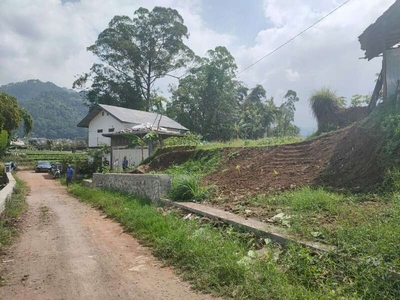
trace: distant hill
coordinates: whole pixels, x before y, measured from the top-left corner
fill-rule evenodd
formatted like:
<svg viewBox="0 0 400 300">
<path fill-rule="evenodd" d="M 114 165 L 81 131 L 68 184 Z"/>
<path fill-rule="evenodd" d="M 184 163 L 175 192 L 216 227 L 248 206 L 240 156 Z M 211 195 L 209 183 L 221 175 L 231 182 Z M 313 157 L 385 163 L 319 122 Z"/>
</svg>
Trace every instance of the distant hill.
<svg viewBox="0 0 400 300">
<path fill-rule="evenodd" d="M 80 94 L 74 91 L 59 87 L 53 83 L 49 82 L 42 82 L 39 80 L 27 80 L 27 81 L 16 83 L 11 83 L 0 87 L 0 91 L 3 91 L 17 98 L 21 106 L 25 108 L 32 116 L 34 120 L 34 127 L 30 135 L 33 137 L 44 137 L 52 139 L 63 138 L 73 139 L 86 138 L 87 134 L 87 130 L 76 126 L 80 120 L 84 118 L 88 111 L 88 107 L 84 106 L 84 100 Z"/>
</svg>

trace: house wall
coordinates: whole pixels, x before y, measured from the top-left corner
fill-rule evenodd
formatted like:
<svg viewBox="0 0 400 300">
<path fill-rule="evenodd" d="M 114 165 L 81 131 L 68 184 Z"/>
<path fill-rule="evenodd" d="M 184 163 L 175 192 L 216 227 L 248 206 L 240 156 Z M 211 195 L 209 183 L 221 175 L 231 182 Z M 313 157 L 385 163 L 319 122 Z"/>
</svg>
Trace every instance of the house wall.
<svg viewBox="0 0 400 300">
<path fill-rule="evenodd" d="M 129 168 L 133 168 L 134 166 L 138 166 L 142 161 L 142 151 L 140 148 L 130 149 L 115 147 L 112 148 L 113 169 L 115 172 L 116 168 L 122 169 L 122 163 L 124 156 L 126 156 L 128 161 L 128 166 Z M 143 149 L 143 155 L 144 159 L 148 158 L 149 156 L 149 150 L 147 147 Z"/>
<path fill-rule="evenodd" d="M 131 127 L 134 124 L 122 123 L 111 115 L 110 115 L 105 111 L 101 111 L 97 116 L 93 118 L 89 124 L 88 133 L 88 147 L 97 147 L 100 143 L 104 143 L 110 145 L 110 138 L 105 137 L 101 134 L 109 133 L 109 129 L 112 128 L 116 131 Z M 99 134 L 98 130 L 103 130 Z"/>
<path fill-rule="evenodd" d="M 387 50 L 386 55 L 386 65 L 387 87 L 387 97 L 391 97 L 396 96 L 397 91 L 398 87 L 398 83 L 400 79 L 400 48 L 394 48 L 396 49 Z"/>
</svg>

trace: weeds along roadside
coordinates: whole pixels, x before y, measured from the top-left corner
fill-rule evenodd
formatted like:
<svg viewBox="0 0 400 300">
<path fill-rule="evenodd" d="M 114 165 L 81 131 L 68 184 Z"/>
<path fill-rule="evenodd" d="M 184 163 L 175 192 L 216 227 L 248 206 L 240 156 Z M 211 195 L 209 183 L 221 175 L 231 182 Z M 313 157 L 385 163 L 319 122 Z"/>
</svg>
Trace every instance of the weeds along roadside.
<svg viewBox="0 0 400 300">
<path fill-rule="evenodd" d="M 203 224 L 197 220 L 184 220 L 177 211 L 164 210 L 151 204 L 145 199 L 114 192 L 90 188 L 75 184 L 70 187 L 69 191 L 83 201 L 105 211 L 107 215 L 121 223 L 126 230 L 142 241 L 147 246 L 151 246 L 155 255 L 166 263 L 174 266 L 182 278 L 191 282 L 194 288 L 217 295 L 239 299 L 392 299 L 400 298 L 398 282 L 394 280 L 382 266 L 376 266 L 373 259 L 348 262 L 348 258 L 331 253 L 316 253 L 304 248 L 292 246 L 284 250 L 266 241 L 262 255 L 258 253 L 250 236 L 242 236 L 230 228 L 216 228 L 210 224 Z"/>
<path fill-rule="evenodd" d="M 175 201 L 201 201 L 210 197 L 215 189 L 215 186 L 205 186 L 201 184 L 201 180 L 203 177 L 216 171 L 220 164 L 222 159 L 222 154 L 220 150 L 209 150 L 207 151 L 201 150 L 196 152 L 194 156 L 182 164 L 178 165 L 174 165 L 163 171 L 162 173 L 172 175 L 172 187 L 169 193 L 170 198 Z"/>
<path fill-rule="evenodd" d="M 26 183 L 22 180 L 14 173 L 13 175 L 16 181 L 16 185 L 13 192 L 12 196 L 6 201 L 5 208 L 3 212 L 0 217 L 0 253 L 4 251 L 5 247 L 9 246 L 18 234 L 17 224 L 22 213 L 26 211 L 27 209 L 26 197 L 29 192 L 29 188 Z"/>
</svg>

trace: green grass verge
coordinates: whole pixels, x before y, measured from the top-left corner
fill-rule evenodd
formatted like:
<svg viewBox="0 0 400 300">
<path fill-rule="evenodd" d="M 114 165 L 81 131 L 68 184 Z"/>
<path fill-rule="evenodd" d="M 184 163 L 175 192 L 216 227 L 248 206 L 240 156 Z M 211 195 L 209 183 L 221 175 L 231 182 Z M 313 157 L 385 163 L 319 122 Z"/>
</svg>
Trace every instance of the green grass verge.
<svg viewBox="0 0 400 300">
<path fill-rule="evenodd" d="M 151 246 L 155 255 L 166 263 L 173 265 L 184 279 L 190 281 L 194 288 L 217 295 L 242 299 L 327 299 L 332 298 L 320 290 L 307 289 L 304 285 L 282 272 L 271 255 L 264 256 L 263 259 L 252 259 L 248 254 L 252 247 L 236 236 L 221 231 L 209 225 L 203 225 L 194 220 L 183 220 L 176 212 L 164 213 L 144 199 L 115 192 L 88 188 L 77 184 L 70 186 L 69 191 L 83 201 L 105 211 L 108 216 L 117 220 L 124 226 L 126 230 L 138 238 L 147 246 Z"/>
<path fill-rule="evenodd" d="M 19 216 L 27 209 L 27 205 L 25 201 L 26 196 L 29 192 L 29 188 L 23 180 L 19 179 L 15 174 L 13 175 L 16 180 L 16 185 L 13 193 L 9 200 L 7 200 L 4 210 L 0 217 L 0 253 L 4 251 L 4 248 L 10 245 L 18 232 L 16 225 L 18 221 Z"/>
<path fill-rule="evenodd" d="M 174 165 L 160 173 L 173 175 L 173 185 L 168 197 L 175 201 L 201 201 L 211 197 L 214 193 L 216 188 L 215 186 L 204 186 L 200 183 L 201 178 L 216 171 L 221 162 L 221 153 L 218 149 L 214 151 L 197 151 L 193 158 L 190 159 L 184 163 L 179 165 Z"/>
<path fill-rule="evenodd" d="M 289 191 L 276 195 L 250 197 L 245 200 L 244 209 L 252 209 L 269 213 L 270 217 L 280 212 L 291 218 L 285 220 L 285 225 L 289 224 L 288 231 L 302 239 L 311 240 L 337 246 L 340 253 L 344 255 L 360 259 L 370 260 L 386 269 L 393 269 L 400 272 L 400 244 L 396 241 L 400 241 L 400 193 L 394 193 L 379 195 L 374 194 L 368 195 L 341 194 L 328 191 L 322 188 L 315 188 L 306 187 L 300 189 Z"/>
</svg>

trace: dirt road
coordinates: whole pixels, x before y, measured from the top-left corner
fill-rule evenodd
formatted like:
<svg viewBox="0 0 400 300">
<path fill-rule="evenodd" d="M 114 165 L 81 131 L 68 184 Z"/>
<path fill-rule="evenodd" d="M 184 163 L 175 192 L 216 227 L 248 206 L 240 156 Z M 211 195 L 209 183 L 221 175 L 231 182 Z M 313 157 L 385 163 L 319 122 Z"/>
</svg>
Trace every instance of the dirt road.
<svg viewBox="0 0 400 300">
<path fill-rule="evenodd" d="M 150 250 L 141 246 L 134 238 L 124 232 L 120 225 L 104 217 L 96 210 L 68 195 L 65 188 L 45 175 L 25 171 L 18 173 L 20 177 L 29 183 L 31 191 L 27 199 L 29 210 L 23 225 L 23 232 L 19 240 L 10 251 L 11 255 L 2 258 L 0 266 L 2 273 L 6 280 L 5 286 L 0 287 L 0 299 L 48 300 L 63 299 L 89 299 L 93 300 L 130 299 L 213 299 L 208 295 L 198 294 L 190 289 L 188 284 L 179 280 L 169 268 L 161 268 L 159 263 L 151 254 Z"/>
</svg>

